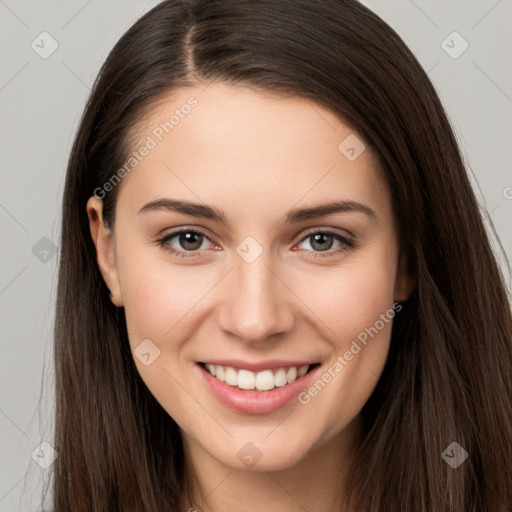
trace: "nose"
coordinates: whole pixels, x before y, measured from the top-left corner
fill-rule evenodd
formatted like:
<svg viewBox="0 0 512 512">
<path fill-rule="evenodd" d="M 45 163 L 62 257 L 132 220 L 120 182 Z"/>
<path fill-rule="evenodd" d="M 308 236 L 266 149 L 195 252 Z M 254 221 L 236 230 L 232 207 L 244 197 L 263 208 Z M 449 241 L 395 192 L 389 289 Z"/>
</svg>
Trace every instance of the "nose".
<svg viewBox="0 0 512 512">
<path fill-rule="evenodd" d="M 277 271 L 272 269 L 270 260 L 265 251 L 256 260 L 249 263 L 240 257 L 236 256 L 233 270 L 226 276 L 225 293 L 219 313 L 218 320 L 221 329 L 229 336 L 235 337 L 244 343 L 262 345 L 266 341 L 275 342 L 277 337 L 283 337 L 292 330 L 295 321 L 291 302 L 293 295 L 289 289 L 283 283 Z"/>
</svg>

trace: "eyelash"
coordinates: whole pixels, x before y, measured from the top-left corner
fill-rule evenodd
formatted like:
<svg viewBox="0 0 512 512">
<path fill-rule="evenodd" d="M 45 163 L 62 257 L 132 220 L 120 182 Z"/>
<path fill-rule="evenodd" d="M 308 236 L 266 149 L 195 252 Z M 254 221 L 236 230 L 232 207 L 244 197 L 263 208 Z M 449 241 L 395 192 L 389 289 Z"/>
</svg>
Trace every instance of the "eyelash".
<svg viewBox="0 0 512 512">
<path fill-rule="evenodd" d="M 300 240 L 299 244 L 316 234 L 328 235 L 333 237 L 342 243 L 342 246 L 333 251 L 306 251 L 309 252 L 313 252 L 316 254 L 312 258 L 321 258 L 330 257 L 349 251 L 355 247 L 354 241 L 339 234 L 328 230 L 313 230 L 306 233 L 304 237 Z M 183 228 L 172 232 L 160 239 L 156 241 L 157 245 L 162 248 L 180 258 L 195 258 L 200 256 L 199 251 L 182 251 L 171 248 L 168 242 L 177 236 L 183 233 L 192 233 L 201 235 L 212 243 L 214 243 L 209 236 L 200 231 L 186 228 Z"/>
</svg>

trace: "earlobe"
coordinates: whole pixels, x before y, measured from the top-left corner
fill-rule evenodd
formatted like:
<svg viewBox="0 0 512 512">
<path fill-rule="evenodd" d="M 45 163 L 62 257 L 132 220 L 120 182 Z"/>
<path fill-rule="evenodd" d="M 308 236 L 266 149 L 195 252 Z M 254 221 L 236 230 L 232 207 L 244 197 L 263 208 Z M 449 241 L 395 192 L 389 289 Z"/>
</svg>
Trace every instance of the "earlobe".
<svg viewBox="0 0 512 512">
<path fill-rule="evenodd" d="M 110 290 L 110 297 L 113 303 L 118 307 L 123 306 L 114 247 L 114 236 L 112 230 L 105 226 L 103 219 L 103 202 L 97 196 L 91 196 L 88 201 L 86 206 L 89 222 L 91 236 L 96 249 L 97 261 L 100 271 L 107 286 Z"/>
</svg>

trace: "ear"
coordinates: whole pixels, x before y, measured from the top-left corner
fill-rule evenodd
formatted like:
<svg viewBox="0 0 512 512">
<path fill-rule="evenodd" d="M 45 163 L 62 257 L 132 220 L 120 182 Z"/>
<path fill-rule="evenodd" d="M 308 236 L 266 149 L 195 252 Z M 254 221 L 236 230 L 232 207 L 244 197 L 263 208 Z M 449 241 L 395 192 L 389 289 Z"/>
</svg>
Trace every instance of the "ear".
<svg viewBox="0 0 512 512">
<path fill-rule="evenodd" d="M 106 227 L 103 221 L 103 204 L 102 200 L 95 196 L 91 196 L 88 201 L 86 207 L 89 221 L 91 236 L 96 248 L 98 266 L 105 282 L 111 293 L 111 299 L 114 304 L 119 307 L 123 306 L 122 298 L 117 267 L 115 255 L 115 240 L 113 232 L 110 228 Z"/>
<path fill-rule="evenodd" d="M 399 257 L 397 275 L 395 283 L 395 297 L 396 301 L 401 302 L 405 301 L 410 298 L 416 286 L 416 277 L 410 273 L 409 265 L 403 252 L 401 250 Z"/>
</svg>

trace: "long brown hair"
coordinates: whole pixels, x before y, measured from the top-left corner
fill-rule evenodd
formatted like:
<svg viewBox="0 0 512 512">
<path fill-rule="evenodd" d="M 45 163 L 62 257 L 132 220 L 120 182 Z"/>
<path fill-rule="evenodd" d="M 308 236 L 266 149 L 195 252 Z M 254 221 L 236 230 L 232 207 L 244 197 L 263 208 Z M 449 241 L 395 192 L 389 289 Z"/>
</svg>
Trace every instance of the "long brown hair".
<svg viewBox="0 0 512 512">
<path fill-rule="evenodd" d="M 115 308 L 98 268 L 85 207 L 88 198 L 122 166 L 130 150 L 130 131 L 161 98 L 177 87 L 219 81 L 247 86 L 263 91 L 306 98 L 331 110 L 358 132 L 375 153 L 392 195 L 402 252 L 417 286 L 394 321 L 390 350 L 384 372 L 362 412 L 364 431 L 345 494 L 357 512 L 501 512 L 512 508 L 512 321 L 505 284 L 451 127 L 440 100 L 425 71 L 401 39 L 385 22 L 355 0 L 167 0 L 157 5 L 130 28 L 111 51 L 98 76 L 79 125 L 68 166 L 63 200 L 61 247 L 55 330 L 56 414 L 54 447 L 59 455 L 52 468 L 55 512 L 178 511 L 187 485 L 185 460 L 178 426 L 153 397 L 139 376 L 130 351 L 123 308 Z M 469 454 L 466 461 L 454 469 L 440 455 L 454 441 Z M 113 223 L 118 186 L 103 198 L 105 222 Z"/>
</svg>

